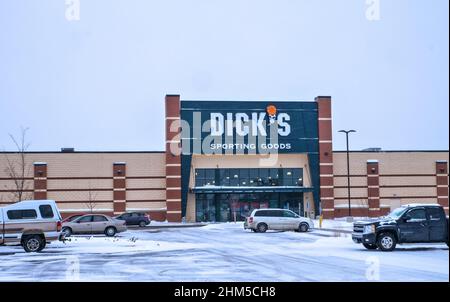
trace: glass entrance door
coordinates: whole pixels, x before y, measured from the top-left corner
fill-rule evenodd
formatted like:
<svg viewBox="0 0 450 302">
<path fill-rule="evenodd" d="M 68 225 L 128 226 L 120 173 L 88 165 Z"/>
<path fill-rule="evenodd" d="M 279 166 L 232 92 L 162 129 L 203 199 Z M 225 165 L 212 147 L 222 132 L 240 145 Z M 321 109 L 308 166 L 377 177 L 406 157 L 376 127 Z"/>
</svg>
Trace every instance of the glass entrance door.
<svg viewBox="0 0 450 302">
<path fill-rule="evenodd" d="M 304 216 L 304 214 L 303 193 L 280 193 L 280 204 L 281 208 L 288 209 L 300 215 L 300 216 Z"/>
<path fill-rule="evenodd" d="M 196 194 L 196 217 L 197 221 L 221 222 L 238 221 L 244 221 L 251 213 L 254 209 L 265 208 L 282 208 L 291 210 L 301 216 L 304 216 L 303 193 L 258 193 L 230 194 L 221 193 L 217 194 Z"/>
</svg>

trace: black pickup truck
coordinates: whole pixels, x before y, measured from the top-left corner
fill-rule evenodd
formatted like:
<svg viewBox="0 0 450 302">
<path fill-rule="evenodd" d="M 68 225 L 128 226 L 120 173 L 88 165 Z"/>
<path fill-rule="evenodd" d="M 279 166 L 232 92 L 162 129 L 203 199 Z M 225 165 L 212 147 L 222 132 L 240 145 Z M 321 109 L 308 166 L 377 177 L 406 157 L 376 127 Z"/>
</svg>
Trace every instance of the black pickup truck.
<svg viewBox="0 0 450 302">
<path fill-rule="evenodd" d="M 355 243 L 362 243 L 366 249 L 375 249 L 379 248 L 382 251 L 393 251 L 397 244 L 410 243 L 438 243 L 442 242 L 449 245 L 449 221 L 443 208 L 439 205 L 425 204 L 412 204 L 400 207 L 394 210 L 387 216 L 372 220 L 355 222 L 353 228 L 352 238 Z"/>
</svg>

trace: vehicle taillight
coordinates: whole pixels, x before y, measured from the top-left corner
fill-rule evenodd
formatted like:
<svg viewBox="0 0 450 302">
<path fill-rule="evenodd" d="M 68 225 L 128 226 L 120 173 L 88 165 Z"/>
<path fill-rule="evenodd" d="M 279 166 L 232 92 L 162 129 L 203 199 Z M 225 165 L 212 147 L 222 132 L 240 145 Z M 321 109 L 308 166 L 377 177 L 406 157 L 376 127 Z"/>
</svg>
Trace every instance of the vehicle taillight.
<svg viewBox="0 0 450 302">
<path fill-rule="evenodd" d="M 253 217 L 249 217 L 249 219 L 248 217 L 249 223 L 253 223 Z"/>
<path fill-rule="evenodd" d="M 57 230 L 59 233 L 62 229 L 62 223 L 63 222 L 59 221 L 57 223 Z"/>
</svg>

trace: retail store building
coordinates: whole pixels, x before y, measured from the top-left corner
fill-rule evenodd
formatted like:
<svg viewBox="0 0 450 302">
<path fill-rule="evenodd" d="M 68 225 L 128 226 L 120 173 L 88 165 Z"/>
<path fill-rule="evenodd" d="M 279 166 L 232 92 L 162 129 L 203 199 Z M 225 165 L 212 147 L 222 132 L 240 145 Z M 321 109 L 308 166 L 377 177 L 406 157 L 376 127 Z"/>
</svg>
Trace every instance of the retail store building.
<svg viewBox="0 0 450 302">
<path fill-rule="evenodd" d="M 27 198 L 44 199 L 55 199 L 64 215 L 91 210 L 112 215 L 128 211 L 147 211 L 154 220 L 182 221 L 241 221 L 253 208 L 281 207 L 290 209 L 302 215 L 314 217 L 322 214 L 326 218 L 348 216 L 347 177 L 346 152 L 333 151 L 331 97 L 318 97 L 312 101 L 184 101 L 177 95 L 166 95 L 166 139 L 164 151 L 142 152 L 26 152 L 26 160 L 29 171 L 25 178 L 24 194 Z M 438 151 L 351 151 L 350 156 L 350 202 L 353 216 L 379 216 L 403 204 L 417 202 L 442 204 L 448 213 L 448 150 Z M 15 183 L 5 169 L 7 156 L 10 161 L 19 157 L 14 153 L 2 153 L 0 159 L 0 205 L 14 202 L 16 189 Z"/>
</svg>

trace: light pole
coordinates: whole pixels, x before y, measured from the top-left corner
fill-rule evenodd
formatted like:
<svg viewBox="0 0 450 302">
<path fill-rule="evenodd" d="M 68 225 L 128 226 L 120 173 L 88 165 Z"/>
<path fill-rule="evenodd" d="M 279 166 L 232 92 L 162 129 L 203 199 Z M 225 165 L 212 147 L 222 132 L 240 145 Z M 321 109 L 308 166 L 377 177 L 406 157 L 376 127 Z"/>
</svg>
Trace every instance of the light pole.
<svg viewBox="0 0 450 302">
<path fill-rule="evenodd" d="M 340 130 L 337 132 L 345 133 L 346 135 L 346 145 L 347 163 L 347 179 L 348 197 L 348 205 L 349 217 L 351 217 L 351 203 L 350 196 L 351 198 L 350 189 L 350 173 L 349 154 L 349 138 L 348 140 L 349 133 L 353 133 L 357 131 L 354 130 Z"/>
</svg>

